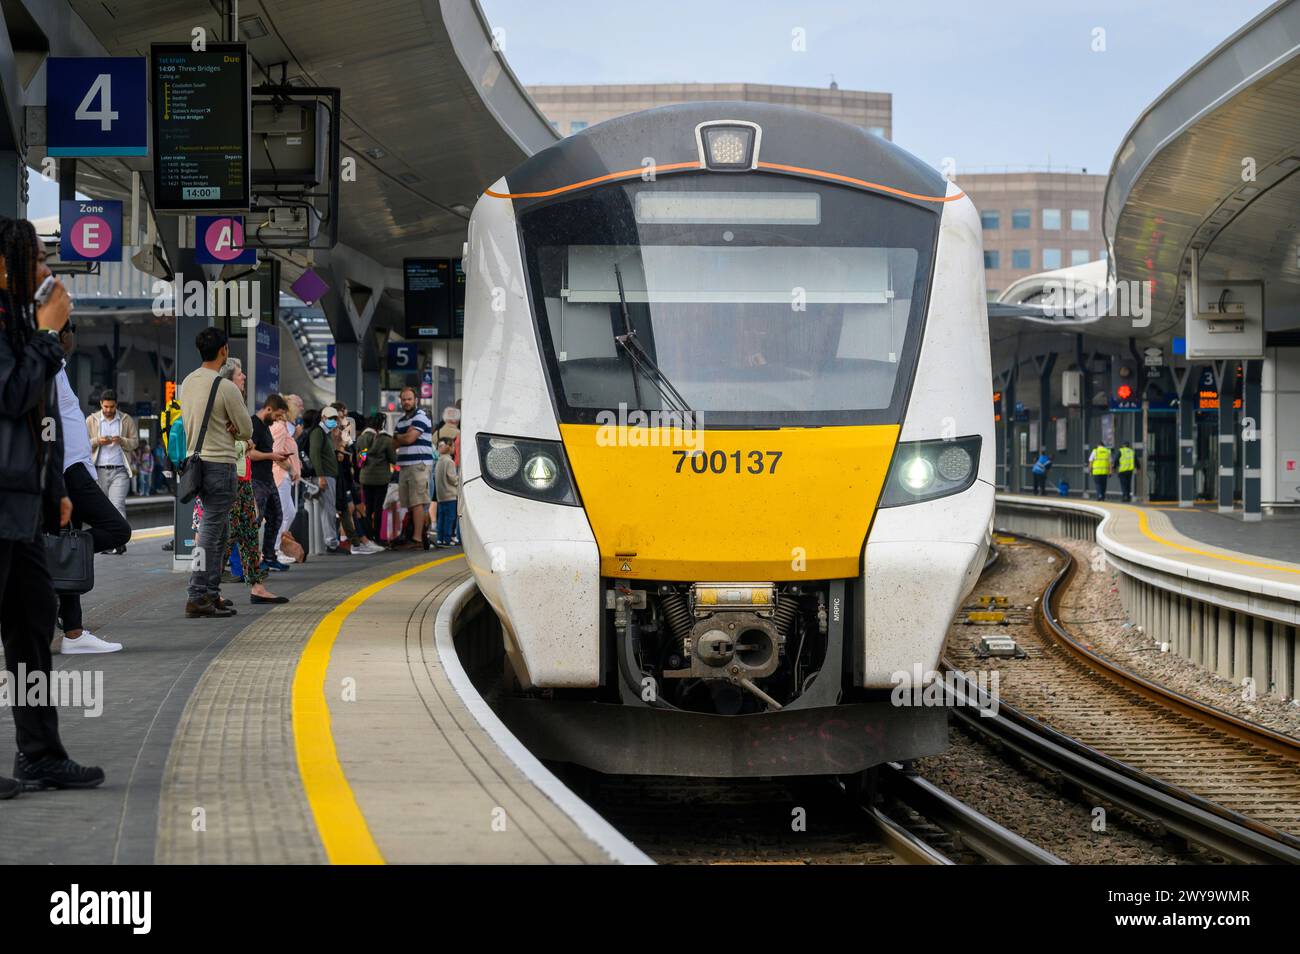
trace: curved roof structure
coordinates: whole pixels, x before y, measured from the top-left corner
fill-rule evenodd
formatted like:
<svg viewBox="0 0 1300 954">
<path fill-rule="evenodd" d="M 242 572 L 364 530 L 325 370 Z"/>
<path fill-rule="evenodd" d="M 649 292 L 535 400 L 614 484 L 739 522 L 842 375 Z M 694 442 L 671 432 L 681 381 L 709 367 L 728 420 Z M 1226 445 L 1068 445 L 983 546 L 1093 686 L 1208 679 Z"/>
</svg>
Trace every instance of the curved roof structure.
<svg viewBox="0 0 1300 954">
<path fill-rule="evenodd" d="M 1296 327 L 1300 292 L 1300 174 L 1300 1 L 1281 0 L 1251 21 L 1196 64 L 1143 112 L 1121 143 L 1113 162 L 1106 192 L 1103 221 L 1114 279 L 1152 281 L 1152 323 L 1144 335 L 1163 343 L 1180 331 L 1184 318 L 1183 296 L 1193 251 L 1200 255 L 1201 277 L 1266 281 L 1266 328 Z"/>
</svg>

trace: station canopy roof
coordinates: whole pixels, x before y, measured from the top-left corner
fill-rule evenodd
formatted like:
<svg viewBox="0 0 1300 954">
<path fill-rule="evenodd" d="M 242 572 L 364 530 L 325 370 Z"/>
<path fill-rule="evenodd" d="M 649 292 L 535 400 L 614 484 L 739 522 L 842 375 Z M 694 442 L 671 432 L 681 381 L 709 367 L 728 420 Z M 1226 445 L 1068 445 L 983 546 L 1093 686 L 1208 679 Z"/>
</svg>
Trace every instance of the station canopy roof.
<svg viewBox="0 0 1300 954">
<path fill-rule="evenodd" d="M 533 152 L 556 140 L 556 135 L 493 46 L 491 32 L 476 0 L 242 0 L 238 7 L 241 39 L 247 42 L 254 65 L 253 84 L 279 83 L 283 63 L 289 84 L 341 88 L 341 155 L 357 159 L 357 180 L 340 184 L 340 242 L 386 268 L 399 268 L 404 257 L 460 255 L 470 211 L 481 191 Z M 110 55 L 148 55 L 151 42 L 187 42 L 196 26 L 204 27 L 213 43 L 221 38 L 221 18 L 211 0 L 68 0 Z M 148 169 L 147 160 L 81 160 L 79 174 L 81 190 L 99 197 L 120 196 L 129 189 L 129 169 Z"/>
<path fill-rule="evenodd" d="M 1193 248 L 1201 249 L 1201 278 L 1265 281 L 1267 330 L 1300 328 L 1300 0 L 1283 0 L 1267 9 L 1196 64 L 1143 112 L 1117 149 L 1106 190 L 1103 219 L 1113 278 L 1154 281 L 1151 324 L 1144 336 L 1160 344 L 1181 333 L 1184 321 L 1184 290 Z"/>
</svg>

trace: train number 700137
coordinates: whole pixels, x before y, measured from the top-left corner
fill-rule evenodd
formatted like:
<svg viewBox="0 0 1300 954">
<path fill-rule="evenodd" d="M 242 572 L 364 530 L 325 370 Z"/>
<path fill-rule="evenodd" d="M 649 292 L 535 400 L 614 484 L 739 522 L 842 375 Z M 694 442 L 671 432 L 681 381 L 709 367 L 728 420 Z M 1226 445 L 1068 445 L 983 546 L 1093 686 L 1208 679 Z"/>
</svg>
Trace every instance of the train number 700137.
<svg viewBox="0 0 1300 954">
<path fill-rule="evenodd" d="M 773 474 L 782 455 L 781 451 L 738 450 L 728 453 L 721 450 L 715 450 L 708 453 L 701 451 L 674 450 L 673 454 L 677 456 L 676 473 L 680 474 L 686 472 L 684 468 L 689 460 L 689 471 L 698 474 L 712 473 L 719 474 L 731 472 L 739 474 L 745 473 L 753 475 Z"/>
</svg>

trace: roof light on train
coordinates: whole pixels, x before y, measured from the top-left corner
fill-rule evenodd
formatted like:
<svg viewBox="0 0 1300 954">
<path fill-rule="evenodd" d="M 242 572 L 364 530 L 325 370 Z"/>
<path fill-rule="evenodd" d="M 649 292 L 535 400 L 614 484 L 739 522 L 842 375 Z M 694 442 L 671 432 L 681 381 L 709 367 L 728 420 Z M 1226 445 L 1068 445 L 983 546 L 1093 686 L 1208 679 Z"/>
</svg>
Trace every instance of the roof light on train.
<svg viewBox="0 0 1300 954">
<path fill-rule="evenodd" d="M 701 124 L 696 130 L 700 138 L 701 160 L 708 168 L 718 170 L 737 170 L 754 168 L 757 157 L 758 142 L 760 131 L 756 124 L 737 121 L 719 121 Z"/>
</svg>

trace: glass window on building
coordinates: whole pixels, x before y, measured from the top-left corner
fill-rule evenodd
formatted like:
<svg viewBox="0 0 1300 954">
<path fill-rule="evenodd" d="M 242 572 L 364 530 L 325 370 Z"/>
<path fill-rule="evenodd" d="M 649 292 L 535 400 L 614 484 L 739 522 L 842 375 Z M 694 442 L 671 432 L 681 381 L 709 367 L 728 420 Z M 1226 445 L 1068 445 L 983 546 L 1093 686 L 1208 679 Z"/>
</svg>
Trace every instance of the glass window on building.
<svg viewBox="0 0 1300 954">
<path fill-rule="evenodd" d="M 868 126 L 867 130 L 869 134 L 876 136 L 880 138 L 885 138 L 885 131 L 883 126 Z"/>
<path fill-rule="evenodd" d="M 986 250 L 984 253 L 984 265 L 985 269 L 998 269 L 1000 266 L 1000 254 L 998 250 Z"/>
<path fill-rule="evenodd" d="M 570 123 L 570 134 L 575 133 L 588 127 L 588 122 L 581 120 L 572 120 Z"/>
<path fill-rule="evenodd" d="M 1042 267 L 1046 270 L 1056 269 L 1061 267 L 1062 257 L 1061 249 L 1049 248 L 1042 249 Z"/>
<path fill-rule="evenodd" d="M 1085 209 L 1072 209 L 1070 214 L 1071 230 L 1080 231 L 1087 231 L 1090 227 L 1089 223 L 1090 217 L 1089 211 Z"/>
<path fill-rule="evenodd" d="M 1046 208 L 1042 210 L 1042 228 L 1045 230 L 1060 230 L 1061 226 L 1061 210 Z"/>
<path fill-rule="evenodd" d="M 1012 215 L 1012 229 L 1029 229 L 1031 226 L 1031 210 L 1027 209 L 1014 209 Z"/>
<path fill-rule="evenodd" d="M 1015 249 L 1012 253 L 1012 267 L 1016 269 L 1029 269 L 1031 266 L 1031 254 L 1029 249 Z"/>
<path fill-rule="evenodd" d="M 1090 261 L 1090 254 L 1088 250 L 1084 249 L 1072 249 L 1070 255 L 1070 262 L 1071 266 L 1076 266 L 1086 264 Z"/>
<path fill-rule="evenodd" d="M 1107 260 L 1107 253 L 1105 249 L 1102 249 L 1098 254 L 1098 260 L 1103 261 L 1103 262 Z"/>
<path fill-rule="evenodd" d="M 1000 213 L 995 210 L 985 210 L 980 212 L 982 227 L 985 230 L 998 230 L 1000 227 Z"/>
</svg>

